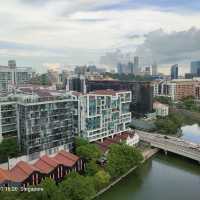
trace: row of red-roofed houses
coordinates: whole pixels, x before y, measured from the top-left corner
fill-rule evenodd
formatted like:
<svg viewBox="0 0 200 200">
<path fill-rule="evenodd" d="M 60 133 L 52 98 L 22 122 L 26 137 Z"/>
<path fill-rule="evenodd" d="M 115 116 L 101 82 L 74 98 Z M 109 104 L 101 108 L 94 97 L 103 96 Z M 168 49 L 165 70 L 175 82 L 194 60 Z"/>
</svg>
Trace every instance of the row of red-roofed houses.
<svg viewBox="0 0 200 200">
<path fill-rule="evenodd" d="M 30 164 L 26 162 L 22 161 L 18 162 L 12 169 L 8 170 L 2 169 L 0 167 L 0 186 L 21 186 L 26 187 L 30 185 L 36 185 L 40 183 L 41 183 L 41 181 L 47 177 L 54 179 L 56 182 L 60 182 L 64 177 L 66 175 L 73 171 L 81 172 L 84 168 L 84 162 L 77 156 L 71 153 L 70 153 L 63 150 L 59 152 L 53 157 L 50 157 L 46 155 L 43 156 L 33 164 Z"/>
<path fill-rule="evenodd" d="M 118 144 L 123 142 L 128 145 L 131 146 L 137 146 L 139 142 L 139 136 L 136 132 L 132 131 L 127 131 L 123 132 L 119 134 L 117 134 L 111 137 L 108 137 L 104 139 L 101 142 L 100 140 L 98 141 L 93 142 L 99 147 L 102 152 L 102 153 L 107 154 L 107 153 L 109 149 L 110 145 L 114 144 Z"/>
</svg>

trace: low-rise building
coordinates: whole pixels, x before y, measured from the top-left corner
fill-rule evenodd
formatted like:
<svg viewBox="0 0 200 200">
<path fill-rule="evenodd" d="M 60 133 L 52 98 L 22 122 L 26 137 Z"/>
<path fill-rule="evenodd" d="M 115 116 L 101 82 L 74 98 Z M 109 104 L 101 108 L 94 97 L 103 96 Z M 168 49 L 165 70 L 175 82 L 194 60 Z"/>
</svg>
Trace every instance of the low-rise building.
<svg viewBox="0 0 200 200">
<path fill-rule="evenodd" d="M 101 141 L 95 141 L 94 143 L 99 147 L 103 154 L 107 154 L 107 153 L 109 149 L 110 145 L 114 144 L 118 144 L 123 142 L 129 146 L 137 146 L 139 142 L 139 135 L 135 132 L 129 131 L 125 131 L 127 132 L 123 132 L 113 136 L 114 137 L 108 137 L 104 139 Z"/>
<path fill-rule="evenodd" d="M 169 115 L 169 106 L 161 103 L 157 101 L 155 103 L 154 101 L 153 108 L 155 109 L 156 115 L 157 116 L 159 116 L 164 117 Z"/>
<path fill-rule="evenodd" d="M 14 187 L 26 187 L 30 185 L 36 185 L 40 184 L 43 179 L 47 177 L 59 182 L 64 179 L 64 177 L 72 171 L 74 171 L 81 172 L 84 168 L 84 164 L 82 160 L 77 156 L 71 153 L 62 150 L 52 157 L 45 155 L 41 157 L 35 162 L 32 164 L 22 161 L 19 162 L 13 167 L 9 170 L 7 170 L 0 168 L 0 186 L 3 187 Z"/>
</svg>

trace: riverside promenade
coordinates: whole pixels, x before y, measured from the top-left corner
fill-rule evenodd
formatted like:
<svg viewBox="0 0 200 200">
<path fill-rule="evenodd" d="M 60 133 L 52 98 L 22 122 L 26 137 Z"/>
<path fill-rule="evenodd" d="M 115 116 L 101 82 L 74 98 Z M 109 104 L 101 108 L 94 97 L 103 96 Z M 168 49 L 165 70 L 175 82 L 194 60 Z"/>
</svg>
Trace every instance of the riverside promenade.
<svg viewBox="0 0 200 200">
<path fill-rule="evenodd" d="M 111 183 L 106 187 L 99 191 L 92 199 L 94 199 L 102 194 L 108 190 L 113 186 L 119 182 L 124 178 L 127 176 L 136 169 L 139 167 L 137 166 L 136 166 L 132 168 L 123 175 L 121 176 Z M 144 159 L 141 164 L 148 160 L 149 159 L 156 154 L 156 153 L 160 150 L 156 148 L 152 149 L 148 149 L 150 148 L 146 149 L 142 152 Z"/>
</svg>

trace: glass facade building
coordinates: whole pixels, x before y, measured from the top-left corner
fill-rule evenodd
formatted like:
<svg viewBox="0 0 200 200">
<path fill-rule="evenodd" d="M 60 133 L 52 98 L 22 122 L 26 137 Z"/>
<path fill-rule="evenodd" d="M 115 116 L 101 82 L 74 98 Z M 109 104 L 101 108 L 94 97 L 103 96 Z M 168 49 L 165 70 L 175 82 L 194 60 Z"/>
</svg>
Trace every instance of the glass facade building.
<svg viewBox="0 0 200 200">
<path fill-rule="evenodd" d="M 128 126 L 131 121 L 131 113 L 129 110 L 131 99 L 131 92 L 127 91 L 123 91 L 119 92 L 111 90 L 100 90 L 91 92 L 80 97 L 80 116 L 81 122 L 80 129 L 81 136 L 89 140 L 90 141 L 94 141 L 108 137 L 128 130 Z"/>
</svg>

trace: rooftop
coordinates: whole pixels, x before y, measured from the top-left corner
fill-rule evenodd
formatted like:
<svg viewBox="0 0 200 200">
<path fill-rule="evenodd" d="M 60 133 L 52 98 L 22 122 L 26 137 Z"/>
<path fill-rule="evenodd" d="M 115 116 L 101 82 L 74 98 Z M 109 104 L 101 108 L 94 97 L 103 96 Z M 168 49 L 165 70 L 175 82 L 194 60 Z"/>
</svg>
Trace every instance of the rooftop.
<svg viewBox="0 0 200 200">
<path fill-rule="evenodd" d="M 19 182 L 23 182 L 25 180 L 32 174 L 35 172 L 38 172 L 44 174 L 48 174 L 57 168 L 58 165 L 62 165 L 66 167 L 73 167 L 79 159 L 79 157 L 69 152 L 63 150 L 57 153 L 54 157 L 50 157 L 46 155 L 42 157 L 33 164 L 30 164 L 26 162 L 22 161 L 21 161 L 14 166 L 11 170 L 5 170 L 0 168 L 0 183 L 7 181 Z"/>
<path fill-rule="evenodd" d="M 89 94 L 104 95 L 110 95 L 115 96 L 119 93 L 125 92 L 129 92 L 130 91 L 122 90 L 115 91 L 111 89 L 106 89 L 108 90 L 98 90 L 90 92 Z"/>
<path fill-rule="evenodd" d="M 114 144 L 118 144 L 119 143 L 127 140 L 129 136 L 131 138 L 135 136 L 135 134 L 131 132 L 129 132 L 125 131 L 127 132 L 123 132 L 120 134 L 114 135 L 114 137 L 113 138 L 109 138 L 109 137 L 104 139 L 103 142 L 99 141 L 95 141 L 94 143 L 100 148 L 103 153 L 104 153 L 109 150 L 110 145 Z"/>
</svg>

